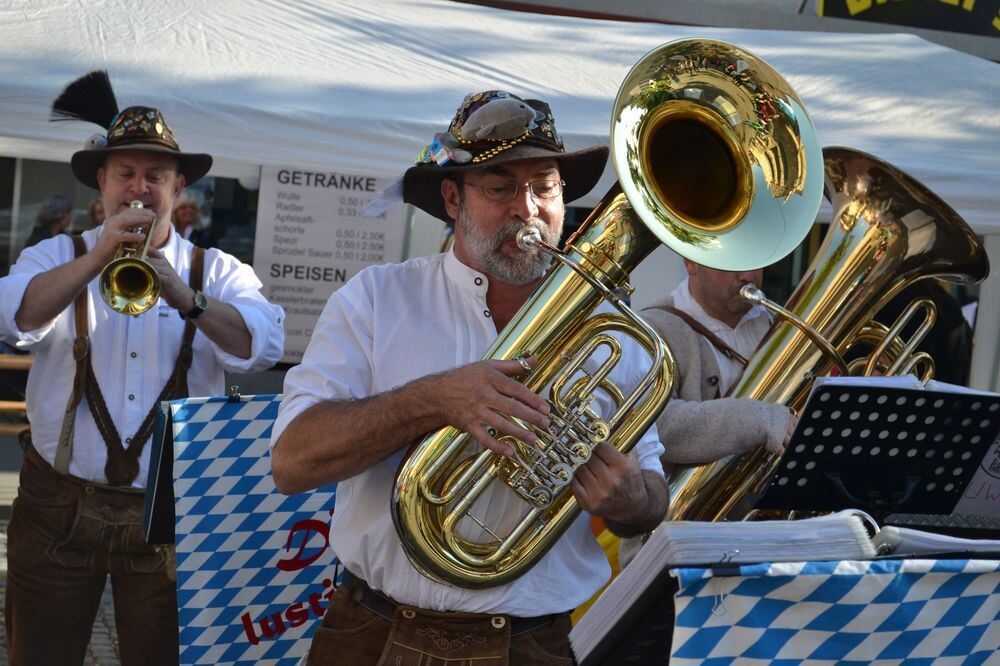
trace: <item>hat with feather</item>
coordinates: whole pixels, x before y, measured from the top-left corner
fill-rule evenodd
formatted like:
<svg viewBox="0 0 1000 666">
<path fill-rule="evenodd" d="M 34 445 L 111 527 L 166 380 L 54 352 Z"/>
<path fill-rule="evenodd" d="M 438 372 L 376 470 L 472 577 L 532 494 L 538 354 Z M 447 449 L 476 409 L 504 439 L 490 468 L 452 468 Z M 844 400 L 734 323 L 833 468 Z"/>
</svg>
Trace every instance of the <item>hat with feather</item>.
<svg viewBox="0 0 1000 666">
<path fill-rule="evenodd" d="M 156 152 L 174 155 L 178 161 L 178 169 L 189 185 L 203 177 L 212 166 L 212 157 L 206 153 L 182 153 L 172 131 L 158 109 L 141 106 L 133 106 L 119 111 L 116 98 L 106 71 L 95 70 L 70 83 L 53 103 L 51 121 L 79 120 L 97 124 L 107 131 L 103 134 L 94 134 L 87 141 L 84 149 L 73 154 L 71 163 L 74 174 L 81 183 L 99 190 L 96 174 L 109 153 L 131 150 Z"/>
</svg>

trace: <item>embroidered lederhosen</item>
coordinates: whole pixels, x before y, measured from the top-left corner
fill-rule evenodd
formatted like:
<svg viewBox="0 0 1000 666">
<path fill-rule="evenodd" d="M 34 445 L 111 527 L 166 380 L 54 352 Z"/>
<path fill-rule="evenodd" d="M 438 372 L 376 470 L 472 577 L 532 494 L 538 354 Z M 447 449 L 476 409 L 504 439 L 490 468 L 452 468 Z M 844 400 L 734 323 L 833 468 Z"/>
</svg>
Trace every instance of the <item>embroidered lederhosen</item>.
<svg viewBox="0 0 1000 666">
<path fill-rule="evenodd" d="M 196 329 L 193 321 L 186 322 L 181 345 L 173 371 L 135 434 L 123 443 L 110 415 L 92 367 L 87 322 L 89 291 L 84 287 L 74 302 L 76 335 L 73 345 L 73 352 L 76 368 L 72 391 L 66 408 L 58 449 L 53 467 L 58 473 L 67 474 L 72 451 L 75 412 L 84 395 L 96 424 L 108 448 L 108 458 L 105 468 L 108 483 L 113 486 L 130 486 L 139 473 L 139 458 L 146 442 L 151 436 L 156 409 L 160 401 L 188 397 L 187 373 L 193 362 L 192 344 Z M 204 248 L 195 247 L 192 254 L 189 284 L 195 290 L 202 288 L 204 261 Z M 78 259 L 86 253 L 86 246 L 81 236 L 73 236 L 75 255 Z"/>
<path fill-rule="evenodd" d="M 660 308 L 680 318 L 697 333 L 701 335 L 711 344 L 724 356 L 729 359 L 735 361 L 745 368 L 749 361 L 741 355 L 693 317 L 687 313 L 674 307 L 664 305 Z M 721 393 L 716 382 L 716 399 L 721 398 Z"/>
</svg>

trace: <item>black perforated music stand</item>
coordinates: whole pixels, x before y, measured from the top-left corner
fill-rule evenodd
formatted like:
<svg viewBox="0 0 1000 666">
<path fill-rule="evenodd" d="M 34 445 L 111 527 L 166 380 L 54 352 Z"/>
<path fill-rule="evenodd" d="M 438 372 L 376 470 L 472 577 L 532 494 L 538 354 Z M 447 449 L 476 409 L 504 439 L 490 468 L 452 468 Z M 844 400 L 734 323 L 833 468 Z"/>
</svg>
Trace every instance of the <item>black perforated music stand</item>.
<svg viewBox="0 0 1000 666">
<path fill-rule="evenodd" d="M 756 508 L 763 509 L 796 510 L 826 512 L 850 508 L 865 510 L 881 523 L 888 514 L 950 515 L 987 452 L 1000 433 L 1000 396 L 958 393 L 910 388 L 826 383 L 816 387 L 805 407 L 786 451 Z"/>
</svg>

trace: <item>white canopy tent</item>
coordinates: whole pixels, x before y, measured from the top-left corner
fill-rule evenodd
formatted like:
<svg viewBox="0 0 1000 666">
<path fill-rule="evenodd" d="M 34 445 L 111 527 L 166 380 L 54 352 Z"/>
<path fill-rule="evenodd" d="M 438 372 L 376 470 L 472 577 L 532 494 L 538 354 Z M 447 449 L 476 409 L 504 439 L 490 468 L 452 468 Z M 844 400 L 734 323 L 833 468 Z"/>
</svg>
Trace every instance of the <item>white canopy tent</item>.
<svg viewBox="0 0 1000 666">
<path fill-rule="evenodd" d="M 282 165 L 395 177 L 446 123 L 463 95 L 474 90 L 503 89 L 550 102 L 569 149 L 607 141 L 612 103 L 625 73 L 644 53 L 671 39 L 706 36 L 742 45 L 765 59 L 786 77 L 808 108 L 824 145 L 845 145 L 873 153 L 909 172 L 945 199 L 986 239 L 990 254 L 1000 263 L 1000 66 L 908 35 L 788 32 L 686 27 L 534 15 L 437 0 L 314 0 L 292 4 L 277 0 L 176 0 L 170 4 L 121 0 L 53 0 L 43 3 L 15 0 L 0 7 L 0 156 L 66 161 L 93 129 L 78 123 L 48 123 L 48 106 L 65 84 L 92 68 L 108 68 L 122 107 L 139 103 L 160 108 L 185 148 L 212 153 L 217 159 L 213 175 L 254 178 L 260 165 Z M 1000 290 L 1000 268 L 981 298 L 974 381 L 980 387 L 1000 386 Z M 610 170 L 585 203 L 594 203 L 615 179 Z"/>
</svg>

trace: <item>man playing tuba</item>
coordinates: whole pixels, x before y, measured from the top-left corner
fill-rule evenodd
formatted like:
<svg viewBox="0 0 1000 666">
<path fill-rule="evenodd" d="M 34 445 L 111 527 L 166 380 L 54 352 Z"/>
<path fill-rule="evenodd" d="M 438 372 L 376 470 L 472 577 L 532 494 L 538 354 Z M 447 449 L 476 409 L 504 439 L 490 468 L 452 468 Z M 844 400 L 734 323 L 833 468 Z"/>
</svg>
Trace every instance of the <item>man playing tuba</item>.
<svg viewBox="0 0 1000 666">
<path fill-rule="evenodd" d="M 514 240 L 518 229 L 530 224 L 551 244 L 559 243 L 565 204 L 587 193 L 599 180 L 609 153 L 602 145 L 567 154 L 547 104 L 494 90 L 466 96 L 446 132 L 437 134 L 417 165 L 407 170 L 402 181 L 402 199 L 445 221 L 455 220 L 455 243 L 449 253 L 366 269 L 330 297 L 301 364 L 287 374 L 282 405 L 272 433 L 274 481 L 283 492 L 297 492 L 339 481 L 337 507 L 332 519 L 331 543 L 347 572 L 312 643 L 308 664 L 373 664 L 425 655 L 442 659 L 478 659 L 484 663 L 571 664 L 568 611 L 591 596 L 609 577 L 608 565 L 583 513 L 533 569 L 510 583 L 482 590 L 459 589 L 424 577 L 407 559 L 388 510 L 396 472 L 409 441 L 448 424 L 474 436 L 480 444 L 504 456 L 512 453 L 504 435 L 531 442 L 535 436 L 504 417 L 512 416 L 543 429 L 549 427 L 548 403 L 513 378 L 530 369 L 534 359 L 478 361 L 539 283 L 550 262 L 543 254 L 522 250 Z M 580 506 L 625 537 L 657 526 L 667 509 L 667 489 L 659 459 L 662 449 L 652 427 L 628 456 L 603 442 L 569 485 Z M 626 340 L 625 359 L 614 372 L 621 385 L 638 382 L 646 356 Z M 502 512 L 504 496 L 489 501 Z M 611 410 L 610 400 L 597 410 Z"/>
</svg>

